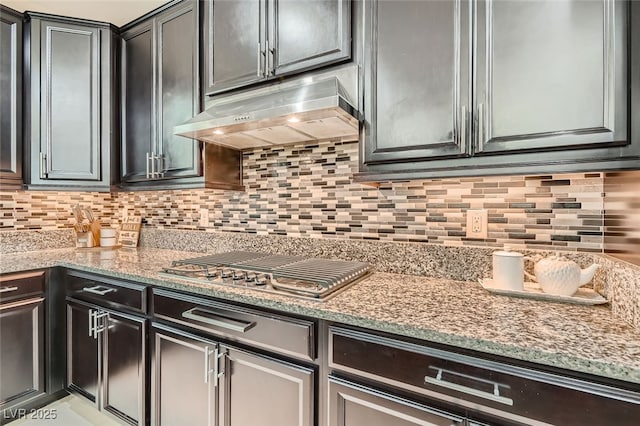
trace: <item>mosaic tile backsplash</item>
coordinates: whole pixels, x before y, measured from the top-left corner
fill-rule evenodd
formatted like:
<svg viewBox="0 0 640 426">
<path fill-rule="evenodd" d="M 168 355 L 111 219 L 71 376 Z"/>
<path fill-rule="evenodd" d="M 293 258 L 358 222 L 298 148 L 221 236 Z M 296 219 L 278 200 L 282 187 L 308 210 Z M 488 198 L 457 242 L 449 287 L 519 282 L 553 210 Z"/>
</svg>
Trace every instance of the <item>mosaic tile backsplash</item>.
<svg viewBox="0 0 640 426">
<path fill-rule="evenodd" d="M 77 203 L 91 206 L 105 224 L 118 224 L 126 208 L 129 214 L 142 215 L 148 228 L 243 232 L 264 235 L 284 235 L 296 237 L 422 242 L 454 246 L 500 247 L 507 244 L 517 249 L 542 249 L 597 252 L 603 251 L 603 175 L 599 173 L 528 176 L 467 178 L 385 183 L 378 188 L 353 182 L 353 175 L 358 166 L 358 145 L 354 142 L 328 142 L 311 145 L 297 145 L 254 150 L 244 153 L 244 179 L 246 193 L 204 189 L 192 190 L 96 193 L 34 191 L 0 192 L 0 230 L 49 230 L 72 227 L 71 206 Z M 487 240 L 465 238 L 466 210 L 488 209 L 489 223 Z"/>
<path fill-rule="evenodd" d="M 604 218 L 605 232 L 604 244 L 605 251 L 615 256 L 636 264 L 640 266 L 640 171 L 630 171 L 626 172 L 610 172 L 605 174 L 604 181 L 604 188 L 605 194 L 604 198 L 605 214 Z"/>
</svg>

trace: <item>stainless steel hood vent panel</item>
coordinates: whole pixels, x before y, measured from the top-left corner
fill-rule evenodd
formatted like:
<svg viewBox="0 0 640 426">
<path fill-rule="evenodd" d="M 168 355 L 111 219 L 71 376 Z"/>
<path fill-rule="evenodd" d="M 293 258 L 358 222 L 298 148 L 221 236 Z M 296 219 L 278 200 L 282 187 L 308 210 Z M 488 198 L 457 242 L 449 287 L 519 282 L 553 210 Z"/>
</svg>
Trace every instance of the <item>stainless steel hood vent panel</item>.
<svg viewBox="0 0 640 426">
<path fill-rule="evenodd" d="M 206 110 L 185 123 L 174 128 L 174 133 L 183 136 L 230 147 L 240 150 L 244 149 L 336 138 L 344 140 L 358 140 L 358 112 L 349 101 L 347 95 L 336 76 L 317 80 L 308 78 L 292 83 L 281 83 L 275 86 L 229 96 L 211 102 Z"/>
</svg>

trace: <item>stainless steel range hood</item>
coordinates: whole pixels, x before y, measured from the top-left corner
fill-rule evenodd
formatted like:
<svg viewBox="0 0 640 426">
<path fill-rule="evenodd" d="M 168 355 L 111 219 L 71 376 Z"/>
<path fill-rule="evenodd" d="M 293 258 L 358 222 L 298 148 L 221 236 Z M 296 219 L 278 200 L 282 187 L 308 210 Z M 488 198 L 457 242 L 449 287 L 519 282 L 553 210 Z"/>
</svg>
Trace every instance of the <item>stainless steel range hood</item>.
<svg viewBox="0 0 640 426">
<path fill-rule="evenodd" d="M 357 109 L 349 102 L 349 98 L 338 78 L 334 76 L 326 78 L 307 77 L 293 82 L 283 83 L 268 87 L 222 97 L 217 97 L 207 105 L 207 109 L 190 120 L 174 128 L 174 133 L 179 135 L 229 147 L 239 150 L 261 147 L 335 138 L 343 140 L 356 140 L 358 136 L 358 126 Z"/>
</svg>

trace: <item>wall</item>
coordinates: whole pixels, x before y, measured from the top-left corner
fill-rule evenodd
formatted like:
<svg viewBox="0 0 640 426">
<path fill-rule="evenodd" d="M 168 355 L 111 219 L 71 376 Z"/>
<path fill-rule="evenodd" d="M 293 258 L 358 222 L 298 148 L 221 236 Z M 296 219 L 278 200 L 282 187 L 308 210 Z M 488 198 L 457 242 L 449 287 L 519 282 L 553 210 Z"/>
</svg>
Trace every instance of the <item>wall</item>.
<svg viewBox="0 0 640 426">
<path fill-rule="evenodd" d="M 121 218 L 123 207 L 145 218 L 147 227 L 212 231 L 216 230 L 320 238 L 426 242 L 451 246 L 470 246 L 497 247 L 507 243 L 517 248 L 533 248 L 596 252 L 603 251 L 603 176 L 599 173 L 561 175 L 472 178 L 386 183 L 377 188 L 352 182 L 352 177 L 357 168 L 357 143 L 322 142 L 314 145 L 300 145 L 253 150 L 244 154 L 244 181 L 247 189 L 244 193 L 202 189 L 196 190 L 129 192 L 107 194 L 34 191 L 0 192 L 0 230 L 58 229 L 70 227 L 73 223 L 71 208 L 75 203 L 92 206 L 104 223 L 116 224 Z M 485 207 L 489 212 L 489 239 L 473 240 L 465 237 L 465 210 Z M 207 219 L 201 222 L 202 211 Z"/>
<path fill-rule="evenodd" d="M 604 177 L 604 188 L 605 194 L 604 199 L 605 219 L 604 223 L 605 229 L 604 247 L 606 252 L 612 255 L 640 265 L 640 171 L 632 171 L 617 173 L 606 173 Z"/>
</svg>

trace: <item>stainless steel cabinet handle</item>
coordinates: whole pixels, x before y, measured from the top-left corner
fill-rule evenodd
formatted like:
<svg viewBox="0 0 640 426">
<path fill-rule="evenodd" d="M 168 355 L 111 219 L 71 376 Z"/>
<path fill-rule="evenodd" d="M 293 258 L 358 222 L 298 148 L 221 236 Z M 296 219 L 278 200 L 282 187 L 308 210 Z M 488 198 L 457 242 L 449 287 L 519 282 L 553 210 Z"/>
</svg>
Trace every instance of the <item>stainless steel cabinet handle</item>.
<svg viewBox="0 0 640 426">
<path fill-rule="evenodd" d="M 164 155 L 158 155 L 157 160 L 158 158 L 158 173 L 159 177 L 164 177 L 164 173 L 165 171 L 164 166 L 165 168 L 164 159 Z"/>
<path fill-rule="evenodd" d="M 266 41 L 266 45 L 264 53 L 265 57 L 265 71 L 263 75 L 269 76 L 271 74 L 270 61 L 269 62 L 270 57 L 269 52 L 270 54 L 269 42 L 268 38 Z"/>
<path fill-rule="evenodd" d="M 150 170 L 149 166 L 150 156 L 148 151 L 146 154 L 146 178 L 149 179 L 150 177 Z"/>
<path fill-rule="evenodd" d="M 256 325 L 256 322 L 250 322 L 242 321 L 226 317 L 214 312 L 209 311 L 196 307 L 182 313 L 182 317 L 190 319 L 208 324 L 229 330 L 244 333 Z"/>
<path fill-rule="evenodd" d="M 257 45 L 258 46 L 257 55 L 257 77 L 259 78 L 263 76 L 262 69 L 262 60 L 263 52 L 261 48 L 261 44 L 259 41 Z"/>
<path fill-rule="evenodd" d="M 47 178 L 47 171 L 46 154 L 42 152 L 40 152 L 40 178 L 45 179 Z"/>
<path fill-rule="evenodd" d="M 478 105 L 478 150 L 483 152 L 483 148 L 485 140 L 485 125 L 484 121 L 485 119 L 484 106 L 483 102 Z"/>
<path fill-rule="evenodd" d="M 218 387 L 219 369 L 219 356 L 220 358 L 219 352 L 219 348 L 217 344 L 214 350 L 214 367 L 213 371 L 214 375 L 214 387 Z"/>
<path fill-rule="evenodd" d="M 0 293 L 5 293 L 14 291 L 18 290 L 18 288 L 17 286 L 13 286 L 11 287 L 6 287 L 0 288 Z"/>
<path fill-rule="evenodd" d="M 88 325 L 88 334 L 90 337 L 94 337 L 94 312 L 91 308 L 88 313 L 88 320 L 89 318 Z"/>
<path fill-rule="evenodd" d="M 513 399 L 506 397 L 500 395 L 500 388 L 509 388 L 509 386 L 492 381 L 448 370 L 433 366 L 429 366 L 427 369 L 437 371 L 436 377 L 425 376 L 423 381 L 427 384 L 432 384 L 447 388 L 456 391 L 486 399 L 496 402 L 511 406 L 513 405 Z M 491 385 L 494 389 L 494 393 L 491 393 L 455 383 L 443 379 L 443 373 L 445 374 L 479 382 L 485 384 Z"/>
<path fill-rule="evenodd" d="M 204 383 L 207 384 L 209 383 L 209 379 L 210 375 L 212 372 L 210 368 L 210 355 L 213 353 L 217 354 L 217 344 L 214 350 L 215 351 L 211 351 L 208 346 L 204 346 Z M 214 386 L 217 386 L 217 379 L 214 383 Z M 217 361 L 217 356 L 216 357 L 216 363 Z M 217 370 L 217 366 L 216 364 L 216 368 Z"/>
<path fill-rule="evenodd" d="M 102 323 L 102 324 L 98 325 L 98 321 L 102 319 L 103 318 L 108 318 L 109 314 L 110 313 L 104 312 L 95 312 L 94 315 L 95 326 L 94 329 L 94 338 L 97 338 L 98 334 L 107 329 L 106 325 Z"/>
<path fill-rule="evenodd" d="M 116 292 L 117 290 L 113 288 L 104 287 L 104 286 L 97 285 L 93 287 L 84 287 L 82 290 L 85 292 L 91 293 L 103 296 L 104 295 L 111 292 Z"/>
<path fill-rule="evenodd" d="M 271 75 L 275 75 L 276 68 L 275 63 L 275 55 L 276 49 L 274 48 L 272 48 L 267 51 L 270 53 L 270 73 Z"/>
<path fill-rule="evenodd" d="M 463 105 L 461 108 L 460 127 L 460 146 L 462 150 L 464 150 L 466 145 L 466 127 L 467 115 L 466 106 Z"/>
<path fill-rule="evenodd" d="M 215 353 L 215 361 L 216 363 L 214 367 L 215 386 L 218 386 L 219 379 L 225 375 L 224 370 L 220 372 L 219 366 L 220 362 L 223 362 L 227 355 L 227 351 L 220 352 L 219 346 L 216 346 Z M 220 361 L 222 357 L 223 361 Z"/>
</svg>

